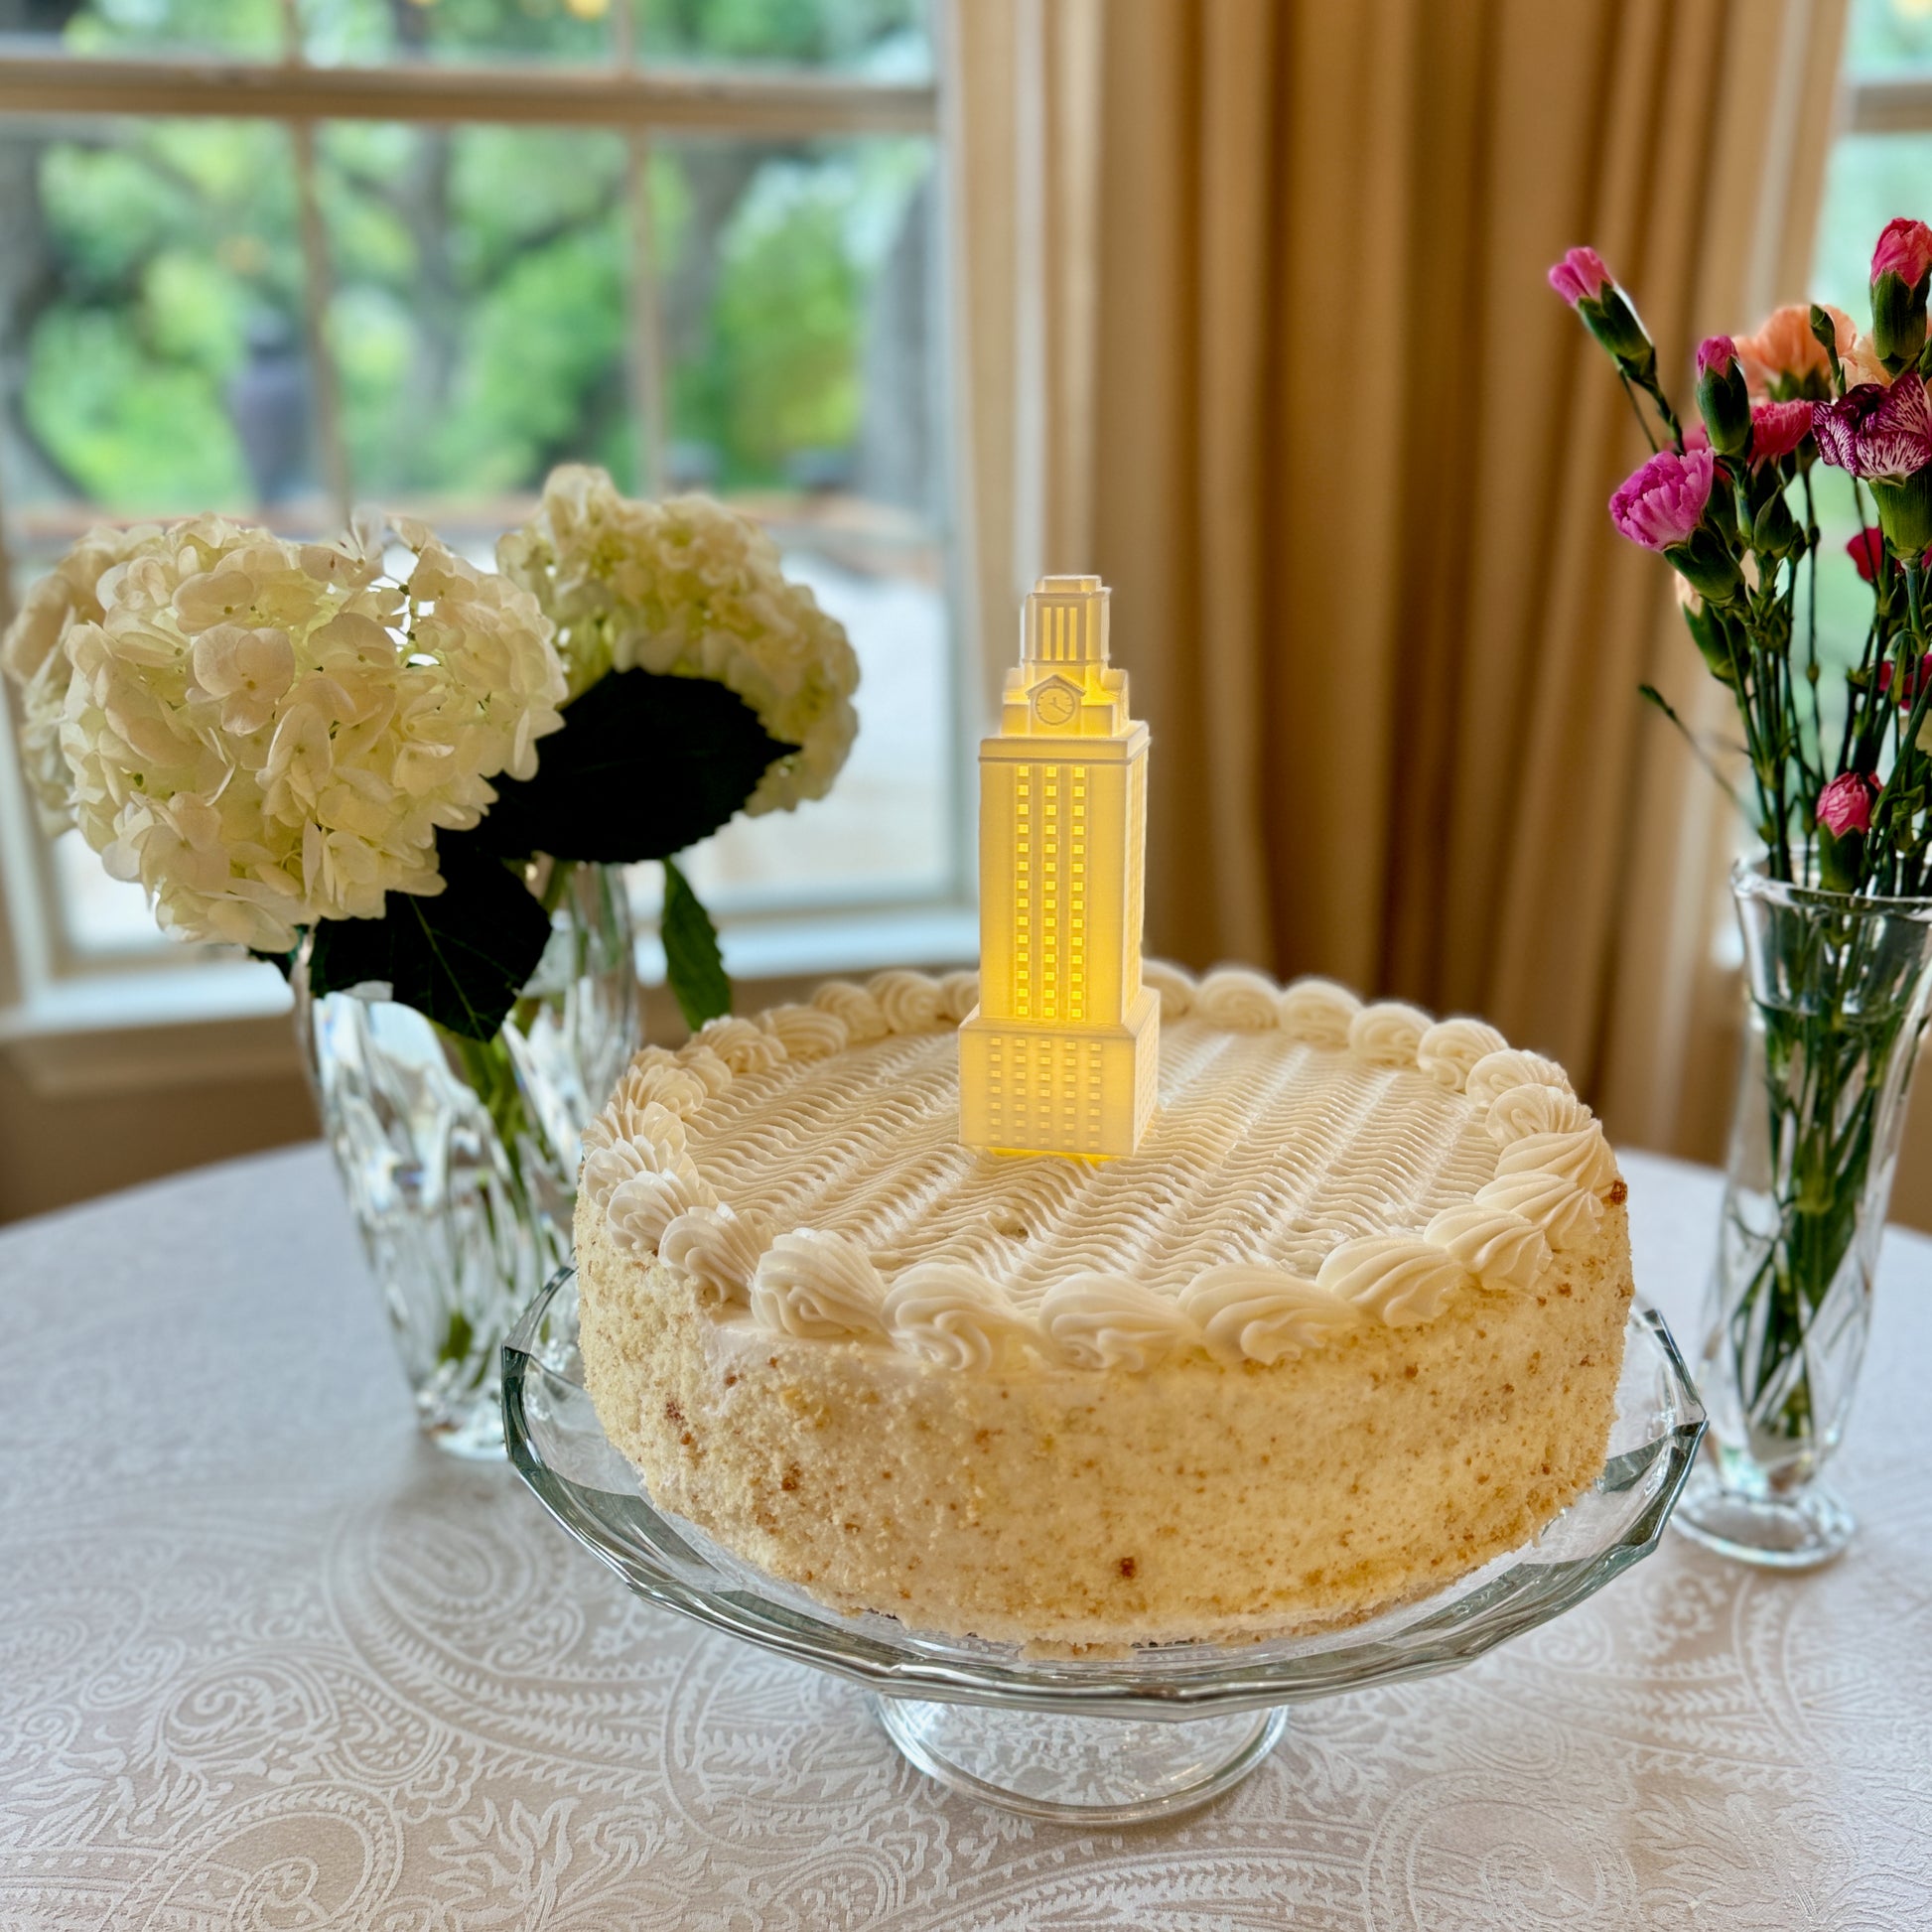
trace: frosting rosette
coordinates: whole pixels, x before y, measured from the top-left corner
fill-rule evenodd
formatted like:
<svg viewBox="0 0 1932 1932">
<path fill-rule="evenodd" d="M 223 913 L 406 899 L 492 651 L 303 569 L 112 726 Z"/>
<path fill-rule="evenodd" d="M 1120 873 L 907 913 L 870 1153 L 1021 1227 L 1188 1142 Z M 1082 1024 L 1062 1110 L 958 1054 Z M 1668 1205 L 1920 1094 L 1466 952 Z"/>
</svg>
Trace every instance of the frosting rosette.
<svg viewBox="0 0 1932 1932">
<path fill-rule="evenodd" d="M 497 544 L 498 568 L 532 596 L 554 623 L 573 697 L 610 672 L 631 669 L 716 680 L 751 707 L 769 736 L 799 749 L 771 762 L 744 809 L 755 815 L 824 796 L 846 759 L 858 726 L 851 699 L 859 680 L 858 662 L 841 624 L 818 607 L 810 589 L 785 578 L 776 546 L 755 522 L 704 496 L 688 495 L 652 502 L 624 497 L 602 469 L 567 464 L 551 472 L 534 515 Z"/>
<path fill-rule="evenodd" d="M 434 843 L 439 830 L 472 828 L 496 797 L 490 777 L 535 773 L 537 740 L 560 727 L 564 682 L 545 620 L 527 594 L 458 558 L 419 523 L 364 521 L 345 545 L 296 544 L 260 529 L 203 516 L 144 537 L 95 580 L 99 617 L 70 623 L 59 647 L 70 664 L 60 730 L 74 821 L 112 875 L 144 886 L 164 928 L 179 937 L 287 951 L 299 927 L 326 918 L 379 917 L 387 891 L 430 896 L 442 890 Z M 410 559 L 392 571 L 390 551 Z"/>
</svg>

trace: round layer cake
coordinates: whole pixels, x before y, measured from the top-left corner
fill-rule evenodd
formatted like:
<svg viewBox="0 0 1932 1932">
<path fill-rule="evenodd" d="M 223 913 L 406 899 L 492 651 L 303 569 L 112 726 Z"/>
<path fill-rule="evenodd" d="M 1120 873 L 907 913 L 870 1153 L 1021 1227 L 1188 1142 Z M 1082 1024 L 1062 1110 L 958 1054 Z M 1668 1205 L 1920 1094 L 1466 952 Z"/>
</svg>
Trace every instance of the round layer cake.
<svg viewBox="0 0 1932 1932">
<path fill-rule="evenodd" d="M 758 1017 L 714 1022 L 682 1049 L 641 1052 L 588 1138 L 576 1225 L 585 1374 L 601 1420 L 660 1507 L 837 1609 L 887 1611 L 918 1630 L 1073 1646 L 1251 1637 L 1359 1618 L 1442 1586 L 1529 1539 L 1602 1471 L 1631 1288 L 1624 1190 L 1600 1129 L 1559 1068 L 1478 1023 L 1361 1002 L 1335 984 L 1149 967 L 1162 1001 L 1160 1109 L 1137 1154 L 1111 1162 L 976 1153 L 958 1143 L 958 1022 L 975 1004 L 975 977 L 890 972 Z"/>
</svg>

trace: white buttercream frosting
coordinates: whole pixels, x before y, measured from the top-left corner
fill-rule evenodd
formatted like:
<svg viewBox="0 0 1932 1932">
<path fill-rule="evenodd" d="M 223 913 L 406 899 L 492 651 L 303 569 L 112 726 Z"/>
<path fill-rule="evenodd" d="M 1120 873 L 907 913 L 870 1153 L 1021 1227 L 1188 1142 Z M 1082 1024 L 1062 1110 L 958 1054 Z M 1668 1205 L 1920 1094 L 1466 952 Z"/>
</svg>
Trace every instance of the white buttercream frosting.
<svg viewBox="0 0 1932 1932">
<path fill-rule="evenodd" d="M 727 1305 L 743 1305 L 749 1301 L 751 1285 L 768 1241 L 768 1230 L 760 1220 L 721 1205 L 715 1208 L 698 1207 L 677 1217 L 667 1225 L 658 1243 L 658 1260 L 683 1274 L 705 1301 Z"/>
<path fill-rule="evenodd" d="M 845 1023 L 852 1043 L 858 1045 L 882 1038 L 891 1031 L 890 1024 L 878 1000 L 863 988 L 846 981 L 835 980 L 824 984 L 813 994 L 813 1004 L 835 1015 Z"/>
<path fill-rule="evenodd" d="M 1278 999 L 1279 1025 L 1293 1038 L 1318 1045 L 1340 1047 L 1347 1043 L 1350 1026 L 1362 1003 L 1350 990 L 1330 980 L 1312 977 L 1298 980 L 1283 989 Z"/>
<path fill-rule="evenodd" d="M 867 984 L 866 990 L 878 1004 L 891 1032 L 901 1034 L 920 1032 L 934 1027 L 940 1019 L 940 988 L 936 982 L 923 973 L 901 969 L 893 969 L 876 974 Z"/>
<path fill-rule="evenodd" d="M 1442 1248 L 1490 1288 L 1528 1289 L 1550 1263 L 1551 1251 L 1547 1237 L 1536 1223 L 1508 1209 L 1471 1201 L 1468 1205 L 1448 1207 L 1435 1215 L 1423 1233 L 1425 1241 Z"/>
<path fill-rule="evenodd" d="M 1178 1299 L 1184 1314 L 1202 1331 L 1209 1354 L 1230 1367 L 1246 1359 L 1266 1365 L 1299 1356 L 1305 1349 L 1320 1346 L 1361 1318 L 1356 1307 L 1315 1283 L 1281 1270 L 1247 1264 L 1227 1264 L 1204 1272 Z"/>
<path fill-rule="evenodd" d="M 1282 991 L 1245 968 L 1220 968 L 1200 982 L 1158 962 L 1145 975 L 1163 1002 L 1162 1108 L 1140 1154 L 1107 1164 L 979 1155 L 958 1145 L 955 1025 L 977 998 L 977 976 L 885 972 L 863 987 L 834 981 L 804 1004 L 713 1023 L 677 1052 L 645 1048 L 587 1137 L 581 1188 L 622 1254 L 661 1262 L 711 1306 L 749 1307 L 753 1322 L 793 1337 L 894 1347 L 934 1366 L 968 1373 L 1029 1356 L 1073 1370 L 1144 1370 L 1181 1354 L 1231 1367 L 1284 1364 L 1369 1320 L 1402 1327 L 1434 1318 L 1459 1290 L 1516 1293 L 1535 1287 L 1558 1254 L 1587 1240 L 1618 1190 L 1615 1164 L 1596 1122 L 1552 1061 L 1508 1048 L 1479 1021 L 1437 1022 L 1400 1002 L 1365 1006 L 1332 982 L 1306 979 Z"/>
<path fill-rule="evenodd" d="M 1074 1275 L 1049 1290 L 1039 1306 L 1039 1321 L 1059 1356 L 1074 1367 L 1146 1372 L 1199 1336 L 1198 1332 L 1174 1299 L 1158 1294 L 1127 1277 L 1096 1274 Z"/>
<path fill-rule="evenodd" d="M 881 1332 L 884 1326 L 885 1284 L 867 1252 L 838 1233 L 804 1229 L 777 1236 L 760 1259 L 750 1286 L 753 1314 L 766 1326 L 801 1338 L 826 1339 Z"/>
<path fill-rule="evenodd" d="M 1348 1043 L 1358 1056 L 1370 1063 L 1395 1067 L 1416 1065 L 1420 1043 L 1433 1023 L 1430 1015 L 1400 1002 L 1380 1002 L 1362 1007 L 1350 1020 L 1347 1035 Z"/>
<path fill-rule="evenodd" d="M 1005 1296 L 981 1273 L 966 1266 L 937 1262 L 908 1268 L 896 1279 L 883 1304 L 884 1321 L 897 1343 L 924 1360 L 955 1370 L 984 1370 L 992 1366 L 1008 1341 L 1039 1347 L 1041 1334 L 1036 1325 L 1018 1315 Z"/>
<path fill-rule="evenodd" d="M 766 1071 L 785 1062 L 786 1049 L 773 1035 L 750 1020 L 734 1017 L 722 1017 L 709 1022 L 694 1035 L 697 1046 L 708 1049 L 735 1075 Z"/>
<path fill-rule="evenodd" d="M 1271 1031 L 1279 1025 L 1278 992 L 1273 983 L 1260 973 L 1238 967 L 1218 967 L 1200 981 L 1194 1000 L 1194 1012 L 1212 1025 L 1239 1032 Z"/>
<path fill-rule="evenodd" d="M 690 1211 L 718 1206 L 716 1194 L 695 1173 L 655 1172 L 634 1174 L 624 1179 L 611 1192 L 606 1209 L 606 1222 L 615 1243 L 635 1260 L 656 1255 L 669 1224 Z"/>
<path fill-rule="evenodd" d="M 836 1015 L 812 1005 L 794 1003 L 775 1007 L 759 1016 L 759 1024 L 782 1044 L 789 1060 L 803 1064 L 831 1057 L 849 1044 L 849 1035 L 843 1022 Z"/>
<path fill-rule="evenodd" d="M 1487 1055 L 1507 1049 L 1507 1041 L 1495 1028 L 1474 1019 L 1456 1017 L 1435 1023 L 1425 1032 L 1416 1055 L 1419 1068 L 1450 1090 L 1462 1090 L 1473 1067 Z"/>
<path fill-rule="evenodd" d="M 1320 1287 L 1394 1326 L 1411 1325 L 1437 1316 L 1449 1295 L 1469 1282 L 1469 1271 L 1445 1249 L 1414 1235 L 1385 1234 L 1343 1242 L 1325 1258 L 1316 1280 Z"/>
<path fill-rule="evenodd" d="M 1472 1102 L 1486 1107 L 1506 1089 L 1526 1085 L 1548 1085 L 1569 1090 L 1572 1084 L 1563 1068 L 1543 1055 L 1518 1049 L 1502 1048 L 1485 1055 L 1469 1069 L 1464 1082 L 1464 1090 Z"/>
</svg>

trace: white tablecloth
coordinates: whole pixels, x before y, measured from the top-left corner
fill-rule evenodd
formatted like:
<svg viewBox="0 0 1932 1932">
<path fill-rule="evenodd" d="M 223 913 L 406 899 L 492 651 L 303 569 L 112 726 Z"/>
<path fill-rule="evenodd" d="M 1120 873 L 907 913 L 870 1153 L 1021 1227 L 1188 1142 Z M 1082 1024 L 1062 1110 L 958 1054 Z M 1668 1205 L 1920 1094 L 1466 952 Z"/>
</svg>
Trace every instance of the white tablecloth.
<svg viewBox="0 0 1932 1932">
<path fill-rule="evenodd" d="M 903 1765 L 848 1687 L 641 1606 L 547 1518 L 505 1468 L 454 1464 L 421 1444 L 326 1159 L 311 1147 L 199 1173 L 0 1233 L 7 1360 L 0 1452 L 0 1928 L 452 1928 L 809 1927 L 1089 1928 L 1714 1928 L 1924 1932 L 1932 1920 L 1932 1241 L 1890 1237 L 1865 1384 L 1838 1473 L 1864 1526 L 1852 1555 L 1825 1574 L 1784 1580 L 1734 1569 L 1678 1540 L 1578 1611 L 1454 1675 L 1298 1708 L 1280 1752 L 1232 1796 L 1178 1824 L 1099 1833 L 1031 1823 L 948 1796 Z M 1688 1332 L 1714 1225 L 1715 1177 L 1667 1162 L 1628 1160 L 1640 1288 Z"/>
</svg>

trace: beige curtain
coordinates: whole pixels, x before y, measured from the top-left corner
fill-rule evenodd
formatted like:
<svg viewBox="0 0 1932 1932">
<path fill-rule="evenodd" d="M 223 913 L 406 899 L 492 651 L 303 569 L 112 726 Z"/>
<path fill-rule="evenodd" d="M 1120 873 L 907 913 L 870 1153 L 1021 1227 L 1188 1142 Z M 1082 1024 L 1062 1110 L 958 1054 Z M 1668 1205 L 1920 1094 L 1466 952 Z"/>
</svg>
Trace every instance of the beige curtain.
<svg viewBox="0 0 1932 1932">
<path fill-rule="evenodd" d="M 1195 964 L 1236 957 L 1487 1017 L 1590 1080 L 1626 1139 L 1673 1143 L 1724 834 L 1700 774 L 1634 691 L 1648 678 L 1695 712 L 1706 700 L 1659 566 L 1613 536 L 1603 506 L 1645 449 L 1606 362 L 1543 281 L 1567 244 L 1592 241 L 1634 291 L 1674 374 L 1703 332 L 1745 327 L 1801 274 L 1811 206 L 1790 184 L 1813 177 L 1829 114 L 1841 0 L 963 0 L 962 39 L 969 52 L 1003 31 L 1020 76 L 1017 188 L 1051 214 L 1015 238 L 1015 288 L 1038 308 L 1019 415 L 1045 426 L 1036 474 L 1067 514 L 1024 516 L 982 586 L 991 632 L 1003 640 L 1033 528 L 1045 568 L 1098 568 L 1115 588 L 1114 637 L 1158 746 L 1150 858 L 1152 943 Z M 1092 233 L 1094 277 L 1069 289 L 1066 237 Z"/>
</svg>

